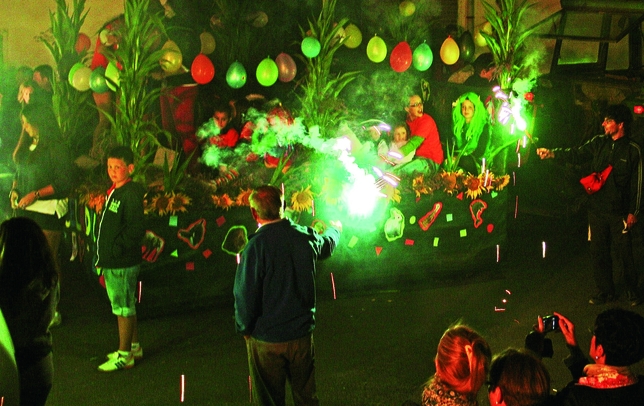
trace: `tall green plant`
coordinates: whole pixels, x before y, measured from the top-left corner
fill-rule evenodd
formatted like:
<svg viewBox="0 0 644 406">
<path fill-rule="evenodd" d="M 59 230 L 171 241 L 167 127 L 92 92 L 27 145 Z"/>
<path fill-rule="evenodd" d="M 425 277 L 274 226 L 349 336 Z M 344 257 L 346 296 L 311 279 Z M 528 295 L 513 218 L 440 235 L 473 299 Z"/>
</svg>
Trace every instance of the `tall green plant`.
<svg viewBox="0 0 644 406">
<path fill-rule="evenodd" d="M 167 132 L 160 129 L 153 118 L 149 117 L 152 105 L 158 100 L 161 89 L 157 86 L 152 89 L 147 85 L 153 73 L 159 69 L 159 61 L 165 52 L 161 47 L 165 36 L 165 32 L 160 16 L 151 14 L 149 10 L 150 0 L 127 0 L 125 3 L 123 27 L 117 32 L 119 47 L 107 55 L 111 62 L 121 66 L 114 116 L 107 114 L 111 124 L 110 143 L 130 146 L 136 156 L 145 158 L 152 154 L 160 144 L 158 138 L 161 134 L 168 136 Z M 137 160 L 137 166 L 141 166 L 147 159 Z"/>
<path fill-rule="evenodd" d="M 342 18 L 335 24 L 335 8 L 337 0 L 324 0 L 321 12 L 317 19 L 313 21 L 308 21 L 311 35 L 319 40 L 321 47 L 319 55 L 314 58 L 300 57 L 306 65 L 307 73 L 302 88 L 302 95 L 298 97 L 301 103 L 301 114 L 307 127 L 319 126 L 321 135 L 325 136 L 326 130 L 347 117 L 347 112 L 339 96 L 343 89 L 361 73 L 357 71 L 334 74 L 331 73 L 334 54 L 343 44 L 345 40 L 338 35 L 340 29 L 348 22 L 348 18 Z M 306 31 L 300 26 L 302 38 L 308 37 Z"/>
<path fill-rule="evenodd" d="M 521 77 L 523 69 L 528 69 L 522 62 L 526 52 L 525 42 L 535 29 L 526 27 L 523 23 L 524 14 L 536 3 L 529 4 L 527 0 L 520 1 L 516 0 L 495 0 L 496 7 L 485 0 L 481 0 L 485 10 L 485 16 L 492 28 L 493 34 L 488 34 L 481 31 L 494 58 L 496 69 L 496 76 L 501 87 L 506 90 L 511 88 L 514 81 Z"/>
<path fill-rule="evenodd" d="M 73 63 L 81 61 L 88 56 L 86 51 L 82 51 L 80 54 L 76 52 L 75 47 L 80 31 L 88 12 L 84 11 L 85 7 L 85 0 L 73 0 L 71 10 L 66 0 L 56 0 L 56 10 L 49 13 L 51 26 L 48 32 L 41 34 L 38 38 L 50 52 L 56 64 L 60 77 L 58 81 L 54 77 L 53 90 L 53 106 L 59 121 L 62 133 L 71 148 L 73 143 L 82 138 L 83 133 L 86 129 L 88 113 L 90 109 L 90 92 L 79 92 L 70 85 L 66 76 Z"/>
</svg>

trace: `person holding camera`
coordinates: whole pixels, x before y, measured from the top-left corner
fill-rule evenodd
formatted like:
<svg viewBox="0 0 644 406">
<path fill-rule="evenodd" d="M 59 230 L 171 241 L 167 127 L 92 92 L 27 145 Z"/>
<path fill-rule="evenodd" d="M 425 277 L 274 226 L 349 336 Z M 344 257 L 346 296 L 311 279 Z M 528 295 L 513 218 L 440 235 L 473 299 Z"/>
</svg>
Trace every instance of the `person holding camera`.
<svg viewBox="0 0 644 406">
<path fill-rule="evenodd" d="M 544 337 L 548 329 L 543 325 L 549 325 L 556 331 L 560 331 L 571 353 L 564 361 L 574 379 L 556 395 L 556 404 L 567 405 L 605 406 L 620 405 L 644 405 L 644 376 L 635 374 L 630 367 L 644 358 L 644 317 L 634 312 L 618 308 L 613 308 L 602 312 L 596 317 L 589 349 L 589 354 L 595 363 L 590 362 L 579 348 L 575 333 L 575 325 L 567 318 L 559 313 L 554 312 L 554 317 L 539 319 L 539 323 L 534 332 L 527 337 Z M 534 351 L 543 356 L 549 355 L 541 353 L 542 349 L 532 346 Z M 527 340 L 526 344 L 534 343 L 538 340 Z"/>
</svg>

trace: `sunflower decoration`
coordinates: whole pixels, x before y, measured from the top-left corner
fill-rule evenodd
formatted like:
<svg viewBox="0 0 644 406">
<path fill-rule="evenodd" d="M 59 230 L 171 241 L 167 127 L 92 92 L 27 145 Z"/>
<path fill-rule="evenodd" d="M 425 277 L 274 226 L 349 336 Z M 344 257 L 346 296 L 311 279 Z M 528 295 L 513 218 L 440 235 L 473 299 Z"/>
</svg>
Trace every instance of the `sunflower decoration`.
<svg viewBox="0 0 644 406">
<path fill-rule="evenodd" d="M 499 191 L 503 190 L 509 183 L 510 176 L 507 174 L 500 177 L 493 177 L 492 181 L 491 182 L 491 187 L 496 190 Z"/>
<path fill-rule="evenodd" d="M 102 212 L 104 205 L 106 201 L 106 197 L 105 193 L 96 193 L 98 194 L 87 195 L 87 199 L 86 206 L 93 210 L 98 214 Z"/>
<path fill-rule="evenodd" d="M 168 212 L 170 212 L 174 215 L 178 212 L 187 212 L 186 206 L 190 205 L 192 199 L 183 193 L 177 193 L 171 192 L 171 199 L 168 208 Z"/>
<path fill-rule="evenodd" d="M 456 172 L 444 172 L 440 173 L 441 180 L 443 189 L 450 195 L 457 193 L 462 186 L 460 186 L 464 183 L 462 171 L 458 171 Z"/>
<path fill-rule="evenodd" d="M 235 200 L 235 204 L 238 206 L 250 206 L 249 198 L 252 192 L 252 189 L 248 188 L 246 189 L 241 191 L 238 195 Z"/>
<path fill-rule="evenodd" d="M 417 199 L 420 199 L 421 195 L 424 194 L 429 194 L 431 190 L 428 188 L 424 181 L 424 175 L 420 174 L 414 178 L 412 182 L 412 188 L 414 191 Z"/>
<path fill-rule="evenodd" d="M 227 210 L 234 205 L 234 202 L 227 193 L 224 194 L 220 196 L 214 195 L 212 195 L 212 197 L 213 203 L 218 207 Z"/>
<path fill-rule="evenodd" d="M 482 193 L 486 189 L 484 185 L 484 174 L 474 175 L 469 174 L 464 181 L 464 185 L 466 188 L 466 196 L 472 199 L 479 197 Z"/>
<path fill-rule="evenodd" d="M 152 198 L 148 212 L 156 212 L 160 217 L 168 213 L 171 202 L 171 195 L 168 193 L 161 193 Z"/>
<path fill-rule="evenodd" d="M 293 210 L 300 212 L 311 209 L 313 204 L 313 195 L 311 191 L 311 186 L 309 185 L 306 189 L 302 188 L 299 192 L 294 192 L 291 197 L 291 201 Z"/>
</svg>

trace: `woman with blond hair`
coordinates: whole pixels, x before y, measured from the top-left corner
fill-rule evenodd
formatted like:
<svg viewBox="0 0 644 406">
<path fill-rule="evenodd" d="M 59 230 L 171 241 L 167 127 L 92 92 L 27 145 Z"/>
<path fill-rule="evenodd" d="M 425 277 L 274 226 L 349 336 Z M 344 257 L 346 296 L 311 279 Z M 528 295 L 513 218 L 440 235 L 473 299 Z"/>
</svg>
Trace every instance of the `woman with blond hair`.
<svg viewBox="0 0 644 406">
<path fill-rule="evenodd" d="M 439 343 L 435 360 L 436 373 L 429 380 L 424 388 L 422 406 L 459 406 L 463 405 L 472 406 L 477 406 L 477 393 L 485 381 L 491 357 L 491 351 L 486 341 L 475 331 L 470 327 L 460 324 L 455 324 L 446 330 Z"/>
</svg>

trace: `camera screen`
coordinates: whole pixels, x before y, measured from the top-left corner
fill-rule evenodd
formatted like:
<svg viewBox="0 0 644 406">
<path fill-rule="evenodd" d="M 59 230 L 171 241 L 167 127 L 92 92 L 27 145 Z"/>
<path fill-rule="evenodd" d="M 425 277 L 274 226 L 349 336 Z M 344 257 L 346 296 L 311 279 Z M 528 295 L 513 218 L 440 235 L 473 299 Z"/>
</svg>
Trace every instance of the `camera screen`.
<svg viewBox="0 0 644 406">
<path fill-rule="evenodd" d="M 554 316 L 547 316 L 543 317 L 544 329 L 544 333 L 550 332 L 551 331 L 555 331 L 559 329 L 559 319 L 558 317 L 553 315 Z"/>
</svg>

